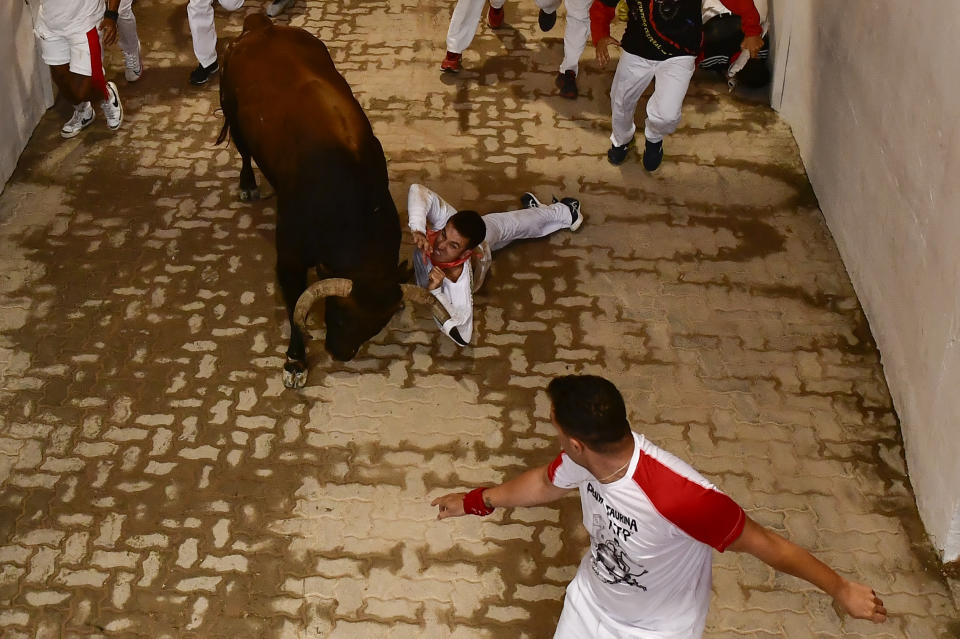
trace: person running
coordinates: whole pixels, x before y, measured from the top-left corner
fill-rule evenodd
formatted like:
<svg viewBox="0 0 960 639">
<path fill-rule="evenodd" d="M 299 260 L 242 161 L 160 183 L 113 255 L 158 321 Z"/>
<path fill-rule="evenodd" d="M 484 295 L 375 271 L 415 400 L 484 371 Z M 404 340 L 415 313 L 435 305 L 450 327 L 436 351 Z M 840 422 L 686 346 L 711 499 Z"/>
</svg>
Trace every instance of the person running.
<svg viewBox="0 0 960 639">
<path fill-rule="evenodd" d="M 557 21 L 557 11 L 562 1 L 566 6 L 566 27 L 564 37 L 564 53 L 555 82 L 560 95 L 573 100 L 579 96 L 577 81 L 579 62 L 588 38 L 590 27 L 590 6 L 594 0 L 535 0 L 539 8 L 538 25 L 542 32 L 549 32 Z M 462 54 L 470 45 L 476 33 L 487 0 L 458 0 L 452 13 L 446 40 L 446 52 L 441 64 L 441 71 L 458 74 L 462 67 Z M 505 18 L 505 0 L 490 0 L 487 15 L 487 22 L 491 29 L 502 28 Z"/>
<path fill-rule="evenodd" d="M 206 84 L 219 70 L 218 58 L 216 49 L 217 41 L 216 28 L 214 18 L 214 0 L 188 0 L 187 9 L 188 22 L 191 33 L 194 52 L 199 64 L 190 74 L 189 79 L 191 84 L 198 86 Z M 245 0 L 217 0 L 221 7 L 228 11 L 234 11 L 240 9 L 243 5 Z"/>
<path fill-rule="evenodd" d="M 138 36 L 136 19 L 132 8 L 133 0 L 121 0 L 117 11 L 118 15 L 116 22 L 118 43 L 123 55 L 125 68 L 125 79 L 129 82 L 135 82 L 140 79 L 143 70 L 140 43 Z"/>
<path fill-rule="evenodd" d="M 98 101 L 109 129 L 117 130 L 123 121 L 123 110 L 116 84 L 106 81 L 102 61 L 102 46 L 116 43 L 119 0 L 59 0 L 41 0 L 34 29 L 40 45 L 42 59 L 50 66 L 52 77 L 60 92 L 73 106 L 73 115 L 61 128 L 60 134 L 64 138 L 73 138 L 94 121 L 95 113 L 92 103 Z"/>
<path fill-rule="evenodd" d="M 650 82 L 656 79 L 655 89 L 647 104 L 647 117 L 645 123 L 645 148 L 642 162 L 646 171 L 655 171 L 663 160 L 663 138 L 676 130 L 681 118 L 681 107 L 700 52 L 703 37 L 702 0 L 626 0 L 628 11 L 627 26 L 621 43 L 610 36 L 610 27 L 618 0 L 596 0 L 590 9 L 592 38 L 597 50 L 597 60 L 603 68 L 610 60 L 609 46 L 622 48 L 621 55 L 611 87 L 612 130 L 607 158 L 612 165 L 622 165 L 633 145 L 636 128 L 634 118 L 637 103 Z M 723 4 L 741 18 L 741 28 L 744 36 L 741 46 L 755 58 L 763 45 L 759 16 L 752 0 L 721 0 Z"/>
<path fill-rule="evenodd" d="M 487 516 L 497 508 L 531 507 L 556 501 L 575 488 L 579 491 L 583 519 L 591 544 L 568 588 L 554 639 L 628 638 L 695 639 L 702 637 L 710 601 L 713 551 L 729 550 L 751 554 L 777 570 L 802 578 L 830 595 L 848 615 L 881 623 L 888 616 L 882 601 L 871 587 L 846 579 L 805 550 L 751 519 L 735 502 L 687 464 L 630 429 L 623 398 L 614 384 L 600 376 L 574 375 L 552 379 L 547 388 L 551 406 L 551 421 L 562 452 L 550 464 L 529 470 L 497 486 L 446 494 L 431 501 L 441 520 L 466 514 Z"/>
</svg>

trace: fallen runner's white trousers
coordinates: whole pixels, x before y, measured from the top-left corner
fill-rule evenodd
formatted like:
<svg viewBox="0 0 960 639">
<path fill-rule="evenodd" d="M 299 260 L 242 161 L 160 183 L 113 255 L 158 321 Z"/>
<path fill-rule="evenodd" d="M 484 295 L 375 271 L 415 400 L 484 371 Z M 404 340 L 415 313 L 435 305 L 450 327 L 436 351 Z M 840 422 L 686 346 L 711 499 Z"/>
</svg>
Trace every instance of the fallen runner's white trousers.
<svg viewBox="0 0 960 639">
<path fill-rule="evenodd" d="M 633 138 L 636 130 L 634 119 L 637 104 L 641 96 L 652 80 L 656 78 L 655 89 L 647 104 L 647 117 L 645 123 L 645 137 L 652 142 L 659 142 L 667 135 L 675 131 L 680 121 L 682 104 L 695 68 L 695 58 L 691 56 L 680 56 L 661 61 L 651 60 L 622 51 L 611 88 L 612 130 L 611 141 L 616 147 L 625 144 Z"/>
<path fill-rule="evenodd" d="M 572 223 L 572 212 L 566 204 L 554 203 L 546 206 L 483 215 L 482 219 L 486 227 L 485 241 L 492 252 L 498 250 L 517 240 L 543 237 L 562 229 L 569 228 Z"/>
<path fill-rule="evenodd" d="M 583 53 L 590 29 L 589 10 L 593 0 L 565 0 L 567 13 L 564 40 L 564 58 L 560 66 L 560 73 L 570 70 L 577 74 L 579 60 Z M 446 40 L 447 50 L 454 53 L 461 53 L 468 48 L 476 34 L 487 0 L 458 0 L 451 17 Z M 537 7 L 549 13 L 555 13 L 564 0 L 536 0 Z M 490 0 L 490 5 L 495 8 L 502 8 L 506 0 Z"/>
<path fill-rule="evenodd" d="M 200 64 L 206 67 L 211 65 L 217 58 L 216 46 L 217 40 L 214 18 L 213 0 L 189 0 L 187 7 L 188 22 L 192 37 L 194 52 Z M 245 0 L 217 0 L 222 7 L 229 11 L 234 11 L 243 6 Z"/>
</svg>

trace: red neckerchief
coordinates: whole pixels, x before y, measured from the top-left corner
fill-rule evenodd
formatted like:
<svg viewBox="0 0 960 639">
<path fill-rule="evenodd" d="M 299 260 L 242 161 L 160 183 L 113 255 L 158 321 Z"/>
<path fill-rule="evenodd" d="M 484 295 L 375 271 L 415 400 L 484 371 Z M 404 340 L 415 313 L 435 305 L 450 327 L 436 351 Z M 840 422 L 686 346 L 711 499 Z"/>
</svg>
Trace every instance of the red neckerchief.
<svg viewBox="0 0 960 639">
<path fill-rule="evenodd" d="M 450 262 L 434 262 L 428 253 L 427 257 L 432 264 L 442 269 L 448 269 L 465 263 L 471 259 L 473 252 L 472 250 L 467 252 L 465 256 Z M 440 231 L 436 230 L 427 230 L 426 235 L 429 244 L 432 250 L 435 243 L 435 241 Z"/>
</svg>

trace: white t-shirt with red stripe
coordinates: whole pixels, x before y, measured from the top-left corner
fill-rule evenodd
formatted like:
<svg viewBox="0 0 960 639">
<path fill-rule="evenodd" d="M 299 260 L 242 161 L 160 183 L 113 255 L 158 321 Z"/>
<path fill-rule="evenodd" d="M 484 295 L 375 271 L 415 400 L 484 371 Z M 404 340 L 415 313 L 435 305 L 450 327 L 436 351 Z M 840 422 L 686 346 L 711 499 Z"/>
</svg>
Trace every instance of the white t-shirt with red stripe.
<svg viewBox="0 0 960 639">
<path fill-rule="evenodd" d="M 579 488 L 584 525 L 591 537 L 591 549 L 580 564 L 578 579 L 584 593 L 616 624 L 644 631 L 636 636 L 658 638 L 701 637 L 709 604 L 711 585 L 712 549 L 722 551 L 739 537 L 745 522 L 744 510 L 686 463 L 647 441 L 644 436 L 634 433 L 635 448 L 627 472 L 622 479 L 603 485 L 585 468 L 575 463 L 564 452 L 549 465 L 548 474 L 554 485 L 564 489 Z"/>
<path fill-rule="evenodd" d="M 105 6 L 104 0 L 41 0 L 36 27 L 41 36 L 62 36 L 87 33 L 91 29 L 97 27 L 104 16 Z"/>
</svg>

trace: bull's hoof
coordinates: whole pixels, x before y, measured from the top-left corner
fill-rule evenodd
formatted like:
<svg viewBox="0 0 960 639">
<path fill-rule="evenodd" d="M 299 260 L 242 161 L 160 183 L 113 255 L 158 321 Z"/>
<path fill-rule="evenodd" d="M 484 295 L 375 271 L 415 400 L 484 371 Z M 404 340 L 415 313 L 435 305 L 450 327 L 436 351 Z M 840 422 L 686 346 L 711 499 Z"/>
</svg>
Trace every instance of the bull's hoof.
<svg viewBox="0 0 960 639">
<path fill-rule="evenodd" d="M 260 199 L 260 193 L 259 188 L 255 188 L 251 189 L 241 189 L 239 193 L 239 197 L 241 201 L 255 201 Z"/>
<path fill-rule="evenodd" d="M 294 360 L 288 360 L 284 365 L 282 373 L 282 379 L 283 383 L 286 388 L 296 389 L 303 388 L 306 383 L 308 374 L 306 365 L 302 362 Z"/>
</svg>

